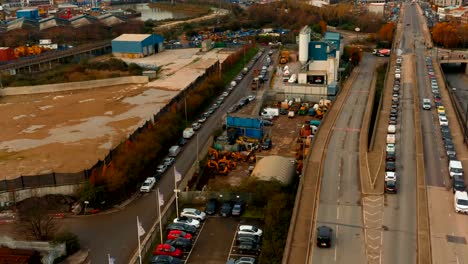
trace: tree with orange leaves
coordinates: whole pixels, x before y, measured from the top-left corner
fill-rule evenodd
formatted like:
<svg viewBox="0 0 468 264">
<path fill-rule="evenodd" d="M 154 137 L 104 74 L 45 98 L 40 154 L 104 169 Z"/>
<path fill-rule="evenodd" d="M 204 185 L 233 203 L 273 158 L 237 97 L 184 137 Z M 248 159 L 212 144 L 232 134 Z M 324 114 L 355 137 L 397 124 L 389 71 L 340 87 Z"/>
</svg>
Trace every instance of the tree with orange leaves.
<svg viewBox="0 0 468 264">
<path fill-rule="evenodd" d="M 394 28 L 395 30 L 395 24 L 392 22 L 386 24 L 381 27 L 377 34 L 377 38 L 381 41 L 390 42 L 388 43 L 392 42 L 393 38 Z"/>
<path fill-rule="evenodd" d="M 442 45 L 446 48 L 454 48 L 458 46 L 460 44 L 461 40 L 460 33 L 457 27 L 452 23 L 446 22 L 442 22 L 444 23 L 439 23 L 434 26 L 432 34 L 434 42 L 438 44 Z"/>
</svg>

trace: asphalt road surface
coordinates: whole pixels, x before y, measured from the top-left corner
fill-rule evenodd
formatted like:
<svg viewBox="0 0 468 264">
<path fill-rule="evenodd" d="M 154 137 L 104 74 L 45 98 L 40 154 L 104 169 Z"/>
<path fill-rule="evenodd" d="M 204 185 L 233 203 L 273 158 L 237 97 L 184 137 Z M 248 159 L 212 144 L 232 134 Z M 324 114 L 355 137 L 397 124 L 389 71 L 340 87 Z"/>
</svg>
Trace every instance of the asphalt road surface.
<svg viewBox="0 0 468 264">
<path fill-rule="evenodd" d="M 337 120 L 327 149 L 323 176 L 321 185 L 320 202 L 318 206 L 317 226 L 326 225 L 334 229 L 335 238 L 332 247 L 329 249 L 313 248 L 313 263 L 366 263 L 365 242 L 363 227 L 360 184 L 359 179 L 359 165 L 358 161 L 359 155 L 359 133 L 361 128 L 364 111 L 366 107 L 372 77 L 375 70 L 377 58 L 369 54 L 365 54 L 360 64 L 360 72 L 352 86 L 348 97 L 345 102 L 341 113 Z"/>
<path fill-rule="evenodd" d="M 399 189 L 397 194 L 386 194 L 386 204 L 384 211 L 383 223 L 386 231 L 383 236 L 383 240 L 382 263 L 416 263 L 417 242 L 416 239 L 416 161 L 414 123 L 414 89 L 417 89 L 414 79 L 415 71 L 413 62 L 414 58 L 413 56 L 414 52 L 413 45 L 416 33 L 421 35 L 414 7 L 407 5 L 404 17 L 402 17 L 404 28 L 399 48 L 403 57 L 402 68 L 402 83 L 400 91 L 399 115 L 397 123 L 396 154 L 396 172 L 398 179 L 398 185 Z M 421 73 L 418 65 L 416 74 L 419 82 Z M 390 69 L 390 74 L 394 74 L 395 69 Z"/>
<path fill-rule="evenodd" d="M 93 263 L 107 263 L 107 253 L 116 259 L 115 264 L 127 263 L 133 253 L 138 248 L 136 222 L 136 218 L 138 215 L 145 230 L 148 231 L 153 222 L 158 218 L 156 192 L 154 191 L 137 198 L 123 210 L 108 214 L 71 218 L 67 218 L 63 220 L 64 226 L 74 233 L 78 235 L 82 247 L 90 249 L 90 258 Z M 184 146 L 182 151 L 177 158 L 175 165 L 178 171 L 182 173 L 183 177 L 195 161 L 197 156 L 197 135 L 199 147 L 204 145 L 213 131 L 221 126 L 222 122 L 222 118 L 228 108 L 236 103 L 242 98 L 250 94 L 250 84 L 252 77 L 252 70 L 237 86 L 220 107 L 203 125 L 193 138 Z M 171 167 L 164 175 L 158 185 L 165 201 L 168 201 L 174 190 L 174 183 L 173 168 Z M 260 67 L 263 62 L 268 51 L 266 51 L 256 63 L 254 67 Z"/>
</svg>

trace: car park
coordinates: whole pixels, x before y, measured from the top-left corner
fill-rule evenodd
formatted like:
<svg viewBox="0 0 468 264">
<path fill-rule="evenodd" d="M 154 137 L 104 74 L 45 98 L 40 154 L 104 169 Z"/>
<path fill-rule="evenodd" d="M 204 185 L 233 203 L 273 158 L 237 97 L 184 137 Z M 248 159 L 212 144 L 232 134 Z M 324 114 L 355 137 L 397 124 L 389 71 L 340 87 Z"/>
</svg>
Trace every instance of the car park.
<svg viewBox="0 0 468 264">
<path fill-rule="evenodd" d="M 200 226 L 200 221 L 190 218 L 184 216 L 180 216 L 182 217 L 176 218 L 173 221 L 173 223 L 180 223 L 196 227 L 197 228 L 201 227 Z"/>
<path fill-rule="evenodd" d="M 223 203 L 220 210 L 220 215 L 224 217 L 230 216 L 232 212 L 232 207 L 233 203 L 231 201 L 227 201 Z"/>
<path fill-rule="evenodd" d="M 454 204 L 455 210 L 457 213 L 461 213 L 468 214 L 468 195 L 466 191 L 460 192 L 462 191 L 456 191 L 454 197 Z"/>
<path fill-rule="evenodd" d="M 154 186 L 156 182 L 156 178 L 154 177 L 148 177 L 143 183 L 140 189 L 140 192 L 150 192 Z"/>
<path fill-rule="evenodd" d="M 181 237 L 177 237 L 177 238 L 170 240 L 166 240 L 165 243 L 166 244 L 170 245 L 183 251 L 189 251 L 192 247 L 192 243 L 190 239 L 185 238 Z"/>
<path fill-rule="evenodd" d="M 238 235 L 245 234 L 249 234 L 254 235 L 261 236 L 263 235 L 263 231 L 260 229 L 254 226 L 250 225 L 240 225 L 237 232 Z"/>
<path fill-rule="evenodd" d="M 388 171 L 395 171 L 396 167 L 396 165 L 394 161 L 386 161 L 386 163 L 385 170 Z"/>
<path fill-rule="evenodd" d="M 332 235 L 333 231 L 330 227 L 326 226 L 321 226 L 317 228 L 317 238 L 316 242 L 318 247 L 324 247 L 328 248 L 331 247 L 332 241 Z"/>
<path fill-rule="evenodd" d="M 151 259 L 151 264 L 182 264 L 182 261 L 179 259 L 171 256 L 163 255 L 159 255 L 157 256 L 153 256 Z"/>
<path fill-rule="evenodd" d="M 197 229 L 196 227 L 191 225 L 180 223 L 170 223 L 172 224 L 168 224 L 166 229 L 169 231 L 174 230 L 179 230 L 190 234 L 193 235 L 196 233 Z"/>
<path fill-rule="evenodd" d="M 163 174 L 167 169 L 167 165 L 163 164 L 159 165 L 158 164 L 156 171 L 158 173 Z"/>
<path fill-rule="evenodd" d="M 167 236 L 167 239 L 170 240 L 176 239 L 180 237 L 191 240 L 192 239 L 192 235 L 186 232 L 179 230 L 170 230 Z"/>
<path fill-rule="evenodd" d="M 182 255 L 182 251 L 170 245 L 166 244 L 161 244 L 156 247 L 157 248 L 153 251 L 153 255 L 165 255 L 175 257 L 181 257 Z"/>
<path fill-rule="evenodd" d="M 212 198 L 210 199 L 209 199 L 206 205 L 205 212 L 208 215 L 212 215 L 216 214 L 218 207 L 218 201 L 216 199 Z"/>
<path fill-rule="evenodd" d="M 206 216 L 205 212 L 203 212 L 197 209 L 193 208 L 184 208 L 181 213 L 180 215 L 183 216 L 193 218 L 200 221 L 204 221 L 206 218 Z"/>
</svg>

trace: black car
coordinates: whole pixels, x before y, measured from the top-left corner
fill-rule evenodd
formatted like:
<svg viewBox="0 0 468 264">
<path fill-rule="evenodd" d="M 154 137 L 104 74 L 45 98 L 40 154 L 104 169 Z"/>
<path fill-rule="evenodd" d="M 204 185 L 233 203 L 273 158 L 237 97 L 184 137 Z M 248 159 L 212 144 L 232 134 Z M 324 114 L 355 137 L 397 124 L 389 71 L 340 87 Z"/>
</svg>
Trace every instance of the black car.
<svg viewBox="0 0 468 264">
<path fill-rule="evenodd" d="M 158 256 L 153 256 L 151 259 L 151 264 L 181 264 L 182 262 L 181 260 L 171 256 L 161 255 L 156 255 Z"/>
<path fill-rule="evenodd" d="M 392 104 L 391 107 L 393 109 L 397 109 L 398 108 L 398 104 Z"/>
<path fill-rule="evenodd" d="M 238 247 L 240 252 L 243 254 L 258 254 L 260 251 L 260 245 L 251 241 L 243 241 L 241 242 L 240 242 Z"/>
<path fill-rule="evenodd" d="M 181 223 L 172 223 L 167 226 L 167 230 L 169 231 L 173 230 L 177 230 L 184 231 L 184 232 L 192 234 L 192 235 L 196 233 L 197 229 L 195 226 L 193 226 Z"/>
<path fill-rule="evenodd" d="M 173 240 L 168 240 L 164 243 L 170 245 L 183 251 L 190 251 L 191 247 L 192 249 L 192 244 L 191 240 L 186 238 L 180 237 L 177 238 Z"/>
<path fill-rule="evenodd" d="M 398 115 L 398 110 L 393 108 L 390 110 L 390 116 L 393 116 L 397 117 Z"/>
<path fill-rule="evenodd" d="M 453 187 L 452 185 L 453 193 L 455 193 L 457 191 L 465 191 L 466 185 L 465 187 L 464 177 L 461 175 L 454 175 L 453 178 Z"/>
<path fill-rule="evenodd" d="M 442 133 L 449 132 L 450 132 L 450 130 L 448 126 L 441 126 L 441 131 Z"/>
<path fill-rule="evenodd" d="M 396 165 L 394 161 L 387 161 L 386 164 L 386 171 L 395 171 L 396 167 Z"/>
<path fill-rule="evenodd" d="M 448 139 L 452 140 L 450 139 L 452 139 L 450 131 L 444 131 L 446 132 L 442 132 L 442 137 L 444 141 Z"/>
<path fill-rule="evenodd" d="M 393 152 L 387 152 L 386 155 L 386 160 L 389 161 L 395 161 L 395 153 Z"/>
<path fill-rule="evenodd" d="M 256 235 L 250 234 L 241 234 L 237 236 L 236 243 L 237 245 L 241 243 L 242 242 L 249 241 L 257 244 L 261 244 L 261 237 Z"/>
<path fill-rule="evenodd" d="M 232 214 L 234 216 L 240 216 L 243 212 L 245 207 L 245 203 L 242 201 L 236 201 L 233 206 L 232 211 L 231 215 Z"/>
<path fill-rule="evenodd" d="M 453 146 L 453 142 L 451 138 L 447 138 L 443 140 L 445 141 L 444 142 L 446 146 L 452 144 Z"/>
<path fill-rule="evenodd" d="M 327 247 L 327 248 L 331 247 L 332 241 L 332 237 L 333 231 L 330 227 L 326 226 L 321 226 L 317 228 L 317 246 L 320 247 Z"/>
<path fill-rule="evenodd" d="M 226 217 L 230 215 L 232 211 L 232 204 L 234 203 L 227 201 L 229 202 L 224 202 L 221 207 L 220 214 L 222 216 Z"/>
<path fill-rule="evenodd" d="M 213 198 L 211 199 L 209 199 L 206 205 L 205 213 L 208 215 L 212 215 L 216 214 L 218 207 L 218 203 L 217 199 Z"/>
<path fill-rule="evenodd" d="M 185 145 L 187 141 L 186 139 L 182 138 L 180 138 L 178 142 L 178 145 L 181 146 Z"/>
<path fill-rule="evenodd" d="M 388 180 L 384 182 L 384 186 L 386 194 L 387 193 L 397 193 L 397 182 L 392 180 Z"/>
</svg>

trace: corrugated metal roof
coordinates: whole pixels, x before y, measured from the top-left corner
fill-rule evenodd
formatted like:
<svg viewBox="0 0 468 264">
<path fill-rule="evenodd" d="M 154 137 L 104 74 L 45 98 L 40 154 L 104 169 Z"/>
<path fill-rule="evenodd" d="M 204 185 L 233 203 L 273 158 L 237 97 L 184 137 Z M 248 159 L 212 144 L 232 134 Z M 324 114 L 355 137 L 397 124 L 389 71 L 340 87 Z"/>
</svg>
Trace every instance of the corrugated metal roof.
<svg viewBox="0 0 468 264">
<path fill-rule="evenodd" d="M 116 41 L 142 41 L 151 36 L 150 34 L 123 34 L 121 35 L 115 39 L 113 40 Z"/>
<path fill-rule="evenodd" d="M 259 160 L 256 165 L 252 173 L 252 176 L 256 177 L 260 180 L 269 181 L 275 179 L 279 181 L 284 184 L 290 183 L 294 174 L 295 165 L 294 163 L 294 159 L 290 158 L 287 158 L 279 156 L 268 156 Z"/>
</svg>

